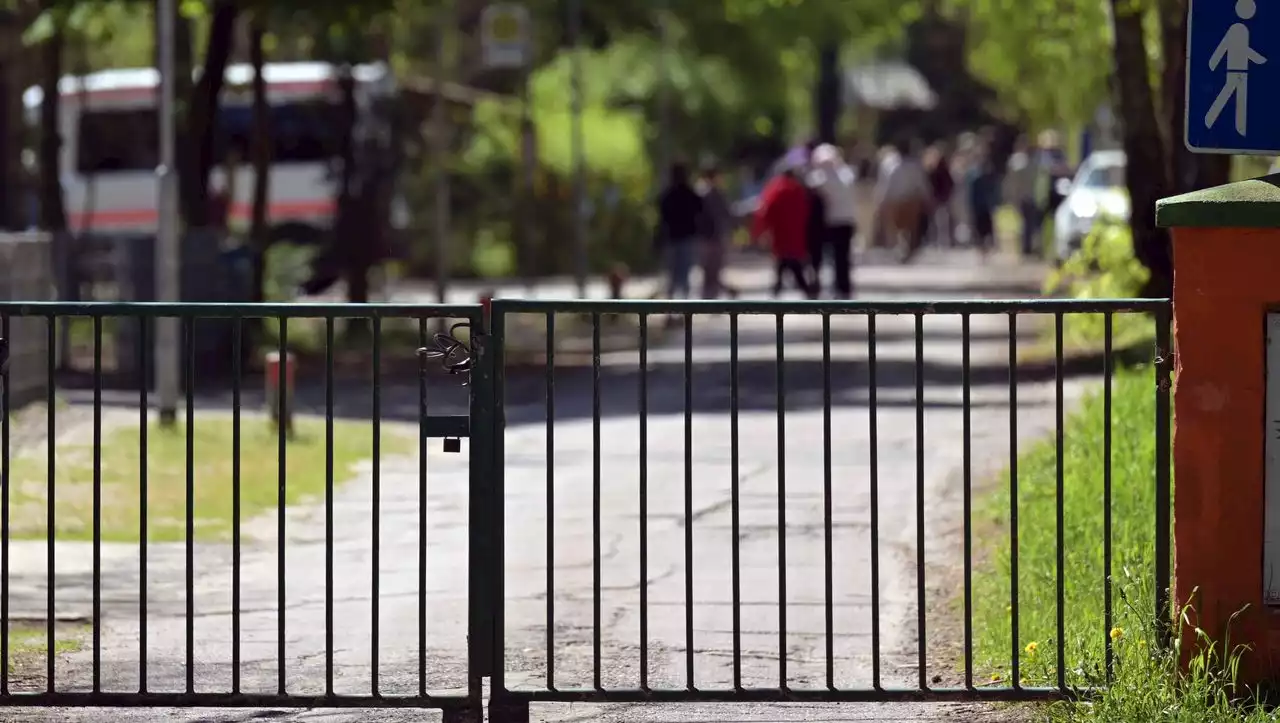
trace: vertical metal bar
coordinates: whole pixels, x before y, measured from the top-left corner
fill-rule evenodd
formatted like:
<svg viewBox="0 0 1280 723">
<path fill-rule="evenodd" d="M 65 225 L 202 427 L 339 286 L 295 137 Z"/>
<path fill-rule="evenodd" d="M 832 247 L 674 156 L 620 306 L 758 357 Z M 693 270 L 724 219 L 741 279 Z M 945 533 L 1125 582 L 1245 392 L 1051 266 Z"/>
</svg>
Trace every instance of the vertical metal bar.
<svg viewBox="0 0 1280 723">
<path fill-rule="evenodd" d="M 735 313 L 729 317 L 730 353 L 730 411 L 731 536 L 733 661 L 733 684 L 735 690 L 742 690 L 742 632 L 741 609 L 740 495 L 739 376 L 739 316 Z"/>
<path fill-rule="evenodd" d="M 686 313 L 684 317 L 684 351 L 683 378 L 684 389 L 684 501 L 685 623 L 685 652 L 686 686 L 690 691 L 696 688 L 695 665 L 694 610 L 693 459 L 692 455 L 693 433 L 693 401 L 692 388 L 693 366 L 693 315 Z"/>
<path fill-rule="evenodd" d="M 868 389 L 869 431 L 869 486 L 871 617 L 872 674 L 874 690 L 881 690 L 881 658 L 879 546 L 879 502 L 877 369 L 876 348 L 876 315 L 872 313 L 867 315 L 868 333 Z"/>
<path fill-rule="evenodd" d="M 92 689 L 95 694 L 101 691 L 101 547 L 101 510 L 102 462 L 101 458 L 102 438 L 102 317 L 96 314 L 92 317 L 93 331 L 93 423 L 92 437 L 93 445 L 92 460 L 93 504 L 92 517 Z"/>
<path fill-rule="evenodd" d="M 973 624 L 972 579 L 973 554 L 972 545 L 972 438 L 971 415 L 971 322 L 970 315 L 966 313 L 961 318 L 962 338 L 963 474 L 964 596 L 964 654 L 965 688 L 973 689 Z"/>
<path fill-rule="evenodd" d="M 232 693 L 240 693 L 241 677 L 240 667 L 241 657 L 241 502 L 241 399 L 243 364 L 244 317 L 238 315 L 233 322 L 232 427 L 232 632 Z"/>
<path fill-rule="evenodd" d="M 418 445 L 418 636 L 418 675 L 419 697 L 426 697 L 428 692 L 426 679 L 427 661 L 427 508 L 428 500 L 427 477 L 427 441 L 425 425 L 428 413 L 427 391 L 427 376 L 425 363 L 420 359 L 418 377 L 418 418 L 419 422 Z M 428 318 L 424 316 L 418 319 L 418 349 L 427 348 L 428 328 Z"/>
<path fill-rule="evenodd" d="M 592 517 L 593 565 L 592 569 L 593 639 L 592 643 L 593 665 L 593 685 L 596 690 L 602 690 L 602 585 L 601 542 L 602 532 L 601 509 L 602 480 L 601 465 L 601 358 L 600 317 L 598 313 L 591 313 L 592 335 Z"/>
<path fill-rule="evenodd" d="M 505 695 L 505 461 L 505 341 L 506 315 L 500 301 L 494 301 L 489 315 L 479 313 L 471 317 L 472 351 L 480 360 L 472 374 L 471 416 L 480 434 L 473 447 L 471 467 L 473 490 L 471 501 L 472 549 L 480 549 L 484 555 L 479 559 L 494 573 L 484 576 L 472 576 L 478 583 L 473 590 L 473 601 L 479 595 L 481 606 L 472 610 L 473 639 L 480 639 L 472 648 L 471 668 L 478 673 L 470 678 L 470 692 L 474 697 L 483 694 L 480 676 L 488 672 L 491 678 L 491 696 Z"/>
<path fill-rule="evenodd" d="M 1060 690 L 1066 691 L 1065 598 L 1065 517 L 1064 500 L 1065 496 L 1064 465 L 1064 365 L 1063 353 L 1064 315 L 1060 312 L 1055 314 L 1054 324 L 1055 346 L 1055 507 L 1056 541 L 1055 570 L 1056 584 L 1055 595 L 1057 643 L 1057 685 Z"/>
<path fill-rule="evenodd" d="M 289 404 L 285 370 L 288 362 L 288 317 L 278 317 L 279 327 L 277 377 L 278 418 L 280 422 L 277 426 L 277 564 L 277 690 L 280 695 L 285 695 L 287 690 L 286 649 L 286 506 L 287 477 L 286 415 Z"/>
<path fill-rule="evenodd" d="M 923 314 L 916 314 L 914 327 L 915 345 L 914 375 L 915 379 L 916 486 L 917 620 L 918 686 L 921 690 L 928 689 L 927 651 L 927 604 L 925 530 L 925 493 L 924 446 L 925 442 L 924 427 L 924 391 Z"/>
<path fill-rule="evenodd" d="M 1112 394 L 1113 313 L 1107 311 L 1104 315 L 1104 356 L 1103 417 L 1103 451 L 1104 467 L 1103 474 L 1104 538 L 1103 543 L 1104 565 L 1104 635 L 1106 679 L 1109 685 L 1114 678 L 1114 650 L 1109 632 L 1113 628 L 1112 547 Z"/>
<path fill-rule="evenodd" d="M 776 366 L 777 445 L 778 451 L 777 502 L 778 541 L 777 546 L 778 563 L 779 645 L 779 689 L 788 689 L 788 669 L 787 582 L 786 568 L 787 564 L 786 485 L 786 444 L 785 421 L 786 400 L 785 393 L 785 355 L 784 316 L 778 313 L 775 318 Z"/>
<path fill-rule="evenodd" d="M 1155 572 L 1156 580 L 1156 617 L 1161 637 L 1160 642 L 1163 647 L 1171 644 L 1172 636 L 1169 602 L 1170 586 L 1170 520 L 1171 504 L 1170 397 L 1173 351 L 1170 336 L 1170 307 L 1164 306 L 1156 313 L 1156 438 L 1155 442 L 1156 494 L 1155 526 L 1156 548 Z"/>
<path fill-rule="evenodd" d="M 380 451 L 381 433 L 382 332 L 381 318 L 376 316 L 371 320 L 372 332 L 372 432 L 371 449 L 372 463 L 371 486 L 371 534 L 372 538 L 371 561 L 371 630 L 370 643 L 371 677 L 371 696 L 379 696 L 380 595 L 380 565 L 381 531 L 380 527 L 381 479 Z"/>
<path fill-rule="evenodd" d="M 5 623 L 0 625 L 0 694 L 8 695 L 9 638 L 8 627 L 9 614 L 10 536 L 10 420 L 11 406 L 9 365 L 0 359 L 0 617 Z M 12 346 L 10 316 L 4 313 L 0 318 L 0 344 L 6 345 L 0 352 L 7 357 Z M 53 356 L 54 350 L 49 349 L 48 353 Z"/>
<path fill-rule="evenodd" d="M 641 314 L 639 318 L 639 511 L 639 564 L 640 586 L 639 605 L 640 689 L 648 690 L 648 637 L 649 633 L 648 606 L 648 410 L 648 314 Z"/>
<path fill-rule="evenodd" d="M 546 609 L 546 647 L 547 689 L 555 690 L 555 514 L 555 366 L 554 360 L 556 339 L 555 312 L 548 312 L 545 317 L 546 331 L 546 358 L 545 379 L 546 391 L 546 554 L 547 558 L 546 575 L 547 600 Z"/>
<path fill-rule="evenodd" d="M 186 380 L 182 384 L 185 394 L 185 417 L 184 421 L 185 445 L 185 532 L 186 666 L 186 689 L 188 693 L 194 693 L 195 655 L 195 636 L 194 629 L 195 617 L 194 552 L 195 546 L 194 501 L 195 491 L 194 468 L 194 378 L 195 362 L 194 339 L 194 320 L 188 317 L 182 319 L 182 347 Z"/>
<path fill-rule="evenodd" d="M 822 373 L 823 395 L 823 496 L 824 518 L 824 571 L 826 682 L 828 689 L 835 690 L 834 602 L 833 545 L 832 412 L 831 364 L 831 318 L 829 314 L 822 314 Z"/>
<path fill-rule="evenodd" d="M 325 317 L 325 324 L 325 539 L 325 695 L 334 695 L 334 597 L 335 593 L 334 554 L 334 402 L 335 318 Z"/>
<path fill-rule="evenodd" d="M 149 323 L 153 319 L 139 318 L 138 323 L 139 339 L 137 348 L 139 363 L 139 548 L 139 693 L 144 695 L 147 691 L 148 609 L 148 490 L 149 392 L 150 358 Z M 233 608 L 233 620 L 238 621 L 238 612 Z M 238 355 L 235 362 L 238 370 Z"/>
<path fill-rule="evenodd" d="M 1010 504 L 1010 601 L 1011 623 L 1011 683 L 1014 688 L 1021 688 L 1019 629 L 1018 582 L 1018 481 L 1017 366 L 1017 313 L 1010 313 L 1008 319 L 1009 326 L 1008 345 L 1009 385 L 1009 446 Z"/>
<path fill-rule="evenodd" d="M 54 383 L 56 369 L 55 354 L 49 353 L 46 357 L 46 446 L 47 450 L 46 469 L 47 479 L 46 504 L 47 608 L 46 641 L 47 692 L 52 693 L 56 690 L 55 684 L 56 638 L 55 632 L 56 612 L 56 463 L 56 392 Z M 46 349 L 54 349 L 56 342 L 56 316 L 50 314 L 47 318 L 46 337 Z"/>
</svg>

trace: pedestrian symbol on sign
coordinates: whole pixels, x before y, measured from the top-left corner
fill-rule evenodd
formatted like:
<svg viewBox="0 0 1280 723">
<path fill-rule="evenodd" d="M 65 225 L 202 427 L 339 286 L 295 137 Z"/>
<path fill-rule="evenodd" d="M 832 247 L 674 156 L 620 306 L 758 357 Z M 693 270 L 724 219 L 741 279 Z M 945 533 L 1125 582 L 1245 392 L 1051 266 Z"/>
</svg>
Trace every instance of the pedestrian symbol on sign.
<svg viewBox="0 0 1280 723">
<path fill-rule="evenodd" d="M 1227 63 L 1227 77 L 1221 91 L 1205 116 L 1205 128 L 1212 128 L 1230 100 L 1235 96 L 1235 130 L 1242 138 L 1247 132 L 1247 77 L 1250 64 L 1266 64 L 1266 58 L 1250 47 L 1249 27 L 1243 22 L 1253 18 L 1256 12 L 1256 0 L 1236 0 L 1235 12 L 1240 21 L 1231 25 L 1209 60 L 1209 68 L 1215 71 L 1225 56 Z"/>
</svg>

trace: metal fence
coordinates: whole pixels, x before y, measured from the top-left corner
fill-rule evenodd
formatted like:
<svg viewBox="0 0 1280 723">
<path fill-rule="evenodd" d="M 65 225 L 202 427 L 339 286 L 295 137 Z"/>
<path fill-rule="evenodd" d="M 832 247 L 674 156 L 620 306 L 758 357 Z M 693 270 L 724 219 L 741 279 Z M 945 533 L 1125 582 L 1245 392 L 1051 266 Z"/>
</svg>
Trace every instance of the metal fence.
<svg viewBox="0 0 1280 723">
<path fill-rule="evenodd" d="M 483 306 L 0 303 L 0 337 L 33 318 L 52 343 L 61 316 L 88 318 L 95 350 L 92 390 L 49 391 L 34 430 L 17 430 L 7 371 L 3 396 L 0 615 L 10 625 L 0 637 L 0 704 L 11 706 L 215 706 L 332 708 L 441 707 L 447 720 L 477 720 L 487 702 L 493 721 L 528 721 L 530 703 L 1046 700 L 1085 695 L 1106 679 L 1079 679 L 1075 649 L 1051 645 L 1045 684 L 1025 684 L 1027 636 L 1019 614 L 1051 609 L 1050 637 L 1063 638 L 1068 622 L 1066 524 L 1064 449 L 1071 444 L 1095 445 L 1105 460 L 1096 589 L 1106 612 L 1096 629 L 1110 675 L 1114 616 L 1112 475 L 1112 376 L 1131 344 L 1151 366 L 1155 485 L 1145 609 L 1157 620 L 1168 611 L 1170 305 L 1168 301 L 672 302 L 498 300 Z M 223 388 L 187 390 L 178 428 L 157 427 L 145 386 L 125 396 L 100 384 L 104 320 L 182 318 L 185 365 L 194 373 L 199 324 L 231 324 L 233 373 Z M 991 566 L 989 540 L 998 539 L 1009 564 L 1007 666 L 978 641 L 974 574 Z M 302 414 L 296 433 L 264 428 L 265 380 L 245 348 L 296 354 L 298 386 L 278 401 Z M 1083 381 L 1100 379 L 1106 417 L 1101 439 L 1071 440 L 1065 416 Z M 1058 463 L 1052 479 L 1026 479 L 1018 455 L 1045 433 Z M 1026 525 L 1053 525 L 1053 569 L 1026 570 Z M 1100 324 L 1106 338 L 1101 355 L 1077 358 L 1070 346 L 1073 318 Z M 1026 519 L 1019 493 L 1051 499 L 1052 519 Z M 995 521 L 980 509 L 993 488 L 1011 500 Z M 1054 579 L 1028 598 L 1018 585 L 1029 573 Z M 1140 335 L 1116 337 L 1118 318 Z M 146 322 L 134 343 L 151 344 Z"/>
</svg>

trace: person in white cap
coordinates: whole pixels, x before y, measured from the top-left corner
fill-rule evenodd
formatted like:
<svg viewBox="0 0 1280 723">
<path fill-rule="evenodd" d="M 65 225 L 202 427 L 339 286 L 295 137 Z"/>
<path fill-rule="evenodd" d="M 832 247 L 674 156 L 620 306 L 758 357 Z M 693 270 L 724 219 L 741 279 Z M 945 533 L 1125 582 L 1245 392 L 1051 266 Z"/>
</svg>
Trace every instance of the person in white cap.
<svg viewBox="0 0 1280 723">
<path fill-rule="evenodd" d="M 811 170 L 807 179 L 810 186 L 821 198 L 825 208 L 825 218 L 820 241 L 811 248 L 814 277 L 815 292 L 820 292 L 822 285 L 821 276 L 824 259 L 829 255 L 833 265 L 836 298 L 849 299 L 852 295 L 851 260 L 852 241 L 856 230 L 856 208 L 855 195 L 856 173 L 845 161 L 839 149 L 831 144 L 821 144 L 813 151 Z"/>
</svg>

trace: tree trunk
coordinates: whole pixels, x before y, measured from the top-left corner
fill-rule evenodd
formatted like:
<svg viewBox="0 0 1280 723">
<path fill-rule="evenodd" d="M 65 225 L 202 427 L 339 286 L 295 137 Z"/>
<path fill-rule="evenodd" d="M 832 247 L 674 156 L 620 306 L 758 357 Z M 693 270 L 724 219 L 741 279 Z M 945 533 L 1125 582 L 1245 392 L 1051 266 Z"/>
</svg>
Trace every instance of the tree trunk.
<svg viewBox="0 0 1280 723">
<path fill-rule="evenodd" d="M 1125 0 L 1110 0 L 1114 19 L 1115 91 L 1119 97 L 1123 144 L 1127 157 L 1126 182 L 1130 197 L 1131 214 L 1130 223 L 1136 256 L 1150 272 L 1150 278 L 1142 295 L 1148 297 L 1166 297 L 1172 293 L 1172 267 L 1168 233 L 1154 226 L 1155 201 L 1168 195 L 1173 186 L 1169 177 L 1171 167 L 1163 140 L 1163 131 L 1157 119 L 1156 108 L 1143 32 L 1142 11 Z"/>
<path fill-rule="evenodd" d="M 63 60 L 65 37 L 60 22 L 52 34 L 42 45 L 41 52 L 43 63 L 41 85 L 43 94 L 40 112 L 40 131 L 38 156 L 39 176 L 39 203 L 40 225 L 45 230 L 59 232 L 67 228 L 66 212 L 60 174 L 60 153 L 62 145 L 61 128 L 61 107 L 59 81 L 63 74 Z"/>
<path fill-rule="evenodd" d="M 203 66 L 200 76 L 191 92 L 191 98 L 185 118 L 185 159 L 180 164 L 180 190 L 183 215 L 189 229 L 203 227 L 209 223 L 209 175 L 214 162 L 214 149 L 217 125 L 215 121 L 219 97 L 225 81 L 225 72 L 231 55 L 236 21 L 239 15 L 239 5 L 233 0 L 214 0 Z"/>
<path fill-rule="evenodd" d="M 1228 183 L 1230 176 L 1231 156 L 1208 154 L 1195 154 L 1189 151 L 1184 142 L 1185 128 L 1186 54 L 1188 0 L 1160 0 L 1159 6 L 1163 63 L 1161 82 L 1163 94 L 1162 115 L 1167 119 L 1168 165 L 1173 194 Z"/>
<path fill-rule="evenodd" d="M 15 230 L 22 227 L 24 188 L 21 159 L 23 148 L 24 117 L 21 97 L 23 90 L 21 72 L 23 48 L 21 41 L 23 29 L 17 12 L 0 8 L 0 229 Z"/>
<path fill-rule="evenodd" d="M 365 304 L 368 300 L 368 270 L 363 250 L 366 240 L 359 231 L 360 225 L 359 221 L 361 201 L 357 172 L 358 157 L 355 134 L 355 127 L 357 120 L 357 108 L 354 95 L 354 82 L 350 67 L 344 65 L 340 81 L 341 104 L 340 127 L 336 129 L 340 140 L 339 150 L 340 176 L 336 206 L 335 236 L 334 243 L 337 248 L 343 274 L 347 283 L 348 302 Z"/>
<path fill-rule="evenodd" d="M 264 300 L 265 260 L 267 248 L 270 242 L 268 221 L 271 145 L 270 112 L 263 69 L 265 58 L 263 43 L 265 32 L 265 25 L 260 13 L 254 16 L 250 29 L 249 46 L 250 61 L 254 69 L 252 85 L 253 120 L 252 161 L 255 182 L 253 194 L 250 234 L 250 244 L 253 274 L 251 291 L 253 301 Z"/>
<path fill-rule="evenodd" d="M 822 44 L 818 51 L 818 76 L 815 97 L 815 116 L 817 121 L 816 136 L 821 143 L 837 144 L 837 131 L 842 110 L 842 76 L 839 64 L 839 43 L 831 42 Z"/>
</svg>

